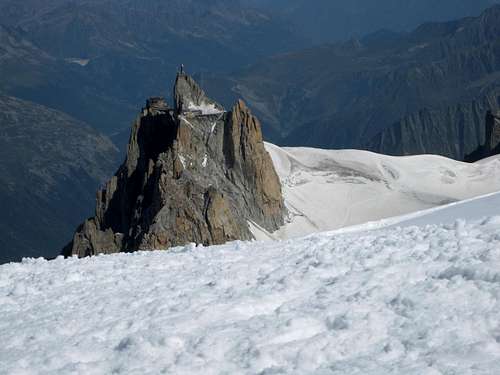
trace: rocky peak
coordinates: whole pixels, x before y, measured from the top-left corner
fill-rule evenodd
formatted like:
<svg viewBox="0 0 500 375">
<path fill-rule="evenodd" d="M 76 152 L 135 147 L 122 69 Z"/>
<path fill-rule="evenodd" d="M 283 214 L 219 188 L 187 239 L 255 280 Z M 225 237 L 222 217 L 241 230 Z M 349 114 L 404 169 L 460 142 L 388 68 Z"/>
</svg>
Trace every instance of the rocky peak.
<svg viewBox="0 0 500 375">
<path fill-rule="evenodd" d="M 188 111 L 193 112 L 198 111 L 202 114 L 212 114 L 224 111 L 223 107 L 208 97 L 193 78 L 182 71 L 177 74 L 177 76 L 174 87 L 174 93 L 175 109 L 177 113 L 187 112 Z"/>
<path fill-rule="evenodd" d="M 96 214 L 79 227 L 72 241 L 64 250 L 65 255 L 76 255 L 80 256 L 127 251 L 162 249 L 191 242 L 207 245 L 218 244 L 234 240 L 249 240 L 253 238 L 249 228 L 250 221 L 272 233 L 284 223 L 285 210 L 279 180 L 269 155 L 264 148 L 260 123 L 252 114 L 243 101 L 238 101 L 229 113 L 207 96 L 190 76 L 182 72 L 177 75 L 174 92 L 175 107 L 171 110 L 163 98 L 151 98 L 133 125 L 126 160 L 115 175 L 97 195 Z"/>
</svg>

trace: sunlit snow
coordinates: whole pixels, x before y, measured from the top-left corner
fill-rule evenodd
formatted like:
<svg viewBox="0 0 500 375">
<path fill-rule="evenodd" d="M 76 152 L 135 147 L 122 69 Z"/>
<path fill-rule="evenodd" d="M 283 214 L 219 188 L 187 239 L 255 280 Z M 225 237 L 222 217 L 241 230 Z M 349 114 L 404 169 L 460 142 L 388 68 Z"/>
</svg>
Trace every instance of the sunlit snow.
<svg viewBox="0 0 500 375">
<path fill-rule="evenodd" d="M 500 157 L 496 156 L 483 162 L 473 164 L 465 163 L 434 155 L 424 155 L 405 157 L 393 157 L 360 150 L 324 150 L 309 148 L 281 148 L 271 144 L 266 144 L 282 183 L 285 202 L 290 212 L 289 220 L 281 230 L 271 235 L 255 228 L 252 232 L 260 239 L 276 238 L 286 239 L 322 231 L 328 231 L 423 210 L 494 192 L 500 191 Z"/>
<path fill-rule="evenodd" d="M 0 267 L 0 374 L 21 374 L 253 374 L 498 374 L 500 367 L 500 217 L 466 221 L 459 219 L 450 224 L 401 227 L 365 232 L 316 234 L 305 238 L 279 242 L 236 243 L 208 248 L 188 246 L 165 252 L 125 254 L 82 259 L 32 260 Z M 463 204 L 462 213 L 476 213 L 482 198 Z M 429 221 L 437 220 L 451 207 L 427 213 Z"/>
</svg>

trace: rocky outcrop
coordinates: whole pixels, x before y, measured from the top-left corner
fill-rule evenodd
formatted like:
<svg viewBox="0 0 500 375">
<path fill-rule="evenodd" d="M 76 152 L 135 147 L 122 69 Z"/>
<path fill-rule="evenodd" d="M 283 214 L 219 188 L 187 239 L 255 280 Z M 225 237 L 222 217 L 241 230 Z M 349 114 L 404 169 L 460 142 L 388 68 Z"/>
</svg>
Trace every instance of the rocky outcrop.
<svg viewBox="0 0 500 375">
<path fill-rule="evenodd" d="M 250 221 L 270 231 L 278 229 L 284 222 L 285 209 L 281 191 L 281 186 L 270 157 L 264 148 L 260 124 L 241 100 L 228 112 L 206 96 L 193 79 L 182 72 L 177 77 L 174 92 L 175 104 L 174 108 L 148 105 L 134 123 L 128 147 L 127 158 L 116 174 L 97 195 L 96 214 L 79 227 L 72 241 L 64 250 L 65 255 L 87 256 L 102 253 L 128 252 L 139 250 L 164 249 L 191 242 L 207 245 L 218 244 L 233 240 L 249 240 L 253 238 L 249 228 Z M 154 103 L 163 102 L 156 97 Z"/>
<path fill-rule="evenodd" d="M 485 120 L 485 142 L 470 154 L 466 155 L 465 161 L 470 162 L 475 162 L 488 157 L 500 154 L 500 111 L 493 111 L 489 110 L 486 115 Z"/>
</svg>

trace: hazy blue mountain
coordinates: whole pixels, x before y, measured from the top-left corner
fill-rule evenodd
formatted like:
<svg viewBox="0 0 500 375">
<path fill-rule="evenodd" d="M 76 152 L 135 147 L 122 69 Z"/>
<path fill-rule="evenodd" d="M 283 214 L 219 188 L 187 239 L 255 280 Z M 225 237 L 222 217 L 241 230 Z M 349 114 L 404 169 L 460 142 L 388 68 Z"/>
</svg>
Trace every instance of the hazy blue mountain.
<svg viewBox="0 0 500 375">
<path fill-rule="evenodd" d="M 271 140 L 279 144 L 334 148 L 366 148 L 390 154 L 421 153 L 438 153 L 460 159 L 477 147 L 484 135 L 484 111 L 495 105 L 497 90 L 500 84 L 500 5 L 487 10 L 479 17 L 444 23 L 427 23 L 409 33 L 378 32 L 361 39 L 354 39 L 349 42 L 327 45 L 272 58 L 230 76 L 204 76 L 200 81 L 224 103 L 241 96 L 250 104 L 264 123 L 264 131 Z M 392 128 L 391 136 L 378 136 Z M 429 115 L 420 117 L 422 110 Z"/>
<path fill-rule="evenodd" d="M 499 0 L 353 0 L 242 0 L 247 4 L 263 9 L 270 10 L 292 23 L 296 29 L 316 43 L 328 42 L 348 39 L 354 36 L 360 37 L 366 34 L 382 29 L 389 29 L 397 31 L 404 31 L 412 29 L 425 22 L 438 21 L 446 21 L 469 16 L 475 16 L 488 7 L 499 2 Z"/>
<path fill-rule="evenodd" d="M 161 94 L 171 96 L 165 88 L 179 64 L 184 63 L 189 72 L 217 72 L 225 74 L 261 61 L 269 56 L 299 50 L 314 43 L 358 35 L 382 28 L 405 29 L 429 19 L 449 19 L 459 16 L 476 14 L 494 0 L 443 0 L 436 4 L 429 1 L 363 0 L 348 1 L 344 0 L 270 0 L 266 1 L 254 0 L 67 0 L 25 1 L 3 0 L 0 5 L 0 25 L 4 25 L 2 33 L 6 30 L 19 42 L 0 59 L 0 88 L 10 94 L 60 110 L 91 125 L 121 143 L 125 143 L 130 120 L 145 96 Z M 15 51 L 31 48 L 29 60 Z"/>
<path fill-rule="evenodd" d="M 300 35 L 294 34 L 286 22 L 276 19 L 264 12 L 244 7 L 231 0 L 110 0 L 106 1 L 88 0 L 50 0 L 42 2 L 30 0 L 21 3 L 11 0 L 4 0 L 0 5 L 0 35 L 9 33 L 15 45 L 5 52 L 0 61 L 0 87 L 6 92 L 66 112 L 108 134 L 127 127 L 144 97 L 161 94 L 168 96 L 167 85 L 179 65 L 183 62 L 189 71 L 214 71 L 223 72 L 235 70 L 273 54 L 303 47 L 307 44 Z M 26 60 L 16 51 L 30 48 L 30 59 Z"/>
<path fill-rule="evenodd" d="M 1 209 L 0 222 L 0 264 L 9 261 L 19 260 L 23 257 L 56 256 L 83 216 L 90 216 L 95 200 L 95 192 L 101 182 L 112 173 L 118 158 L 118 151 L 108 139 L 98 134 L 87 125 L 62 113 L 34 103 L 0 94 L 0 205 Z"/>
</svg>

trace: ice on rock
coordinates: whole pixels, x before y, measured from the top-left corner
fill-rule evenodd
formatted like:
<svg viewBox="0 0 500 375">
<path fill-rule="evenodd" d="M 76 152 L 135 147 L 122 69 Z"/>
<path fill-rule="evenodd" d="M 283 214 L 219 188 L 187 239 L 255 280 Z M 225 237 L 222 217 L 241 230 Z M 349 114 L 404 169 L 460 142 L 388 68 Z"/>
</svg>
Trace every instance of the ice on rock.
<svg viewBox="0 0 500 375">
<path fill-rule="evenodd" d="M 202 115 L 215 115 L 223 113 L 224 111 L 216 107 L 217 106 L 213 103 L 202 103 L 198 105 L 194 103 L 190 102 L 188 106 L 188 110 L 190 111 L 201 112 Z"/>
</svg>

